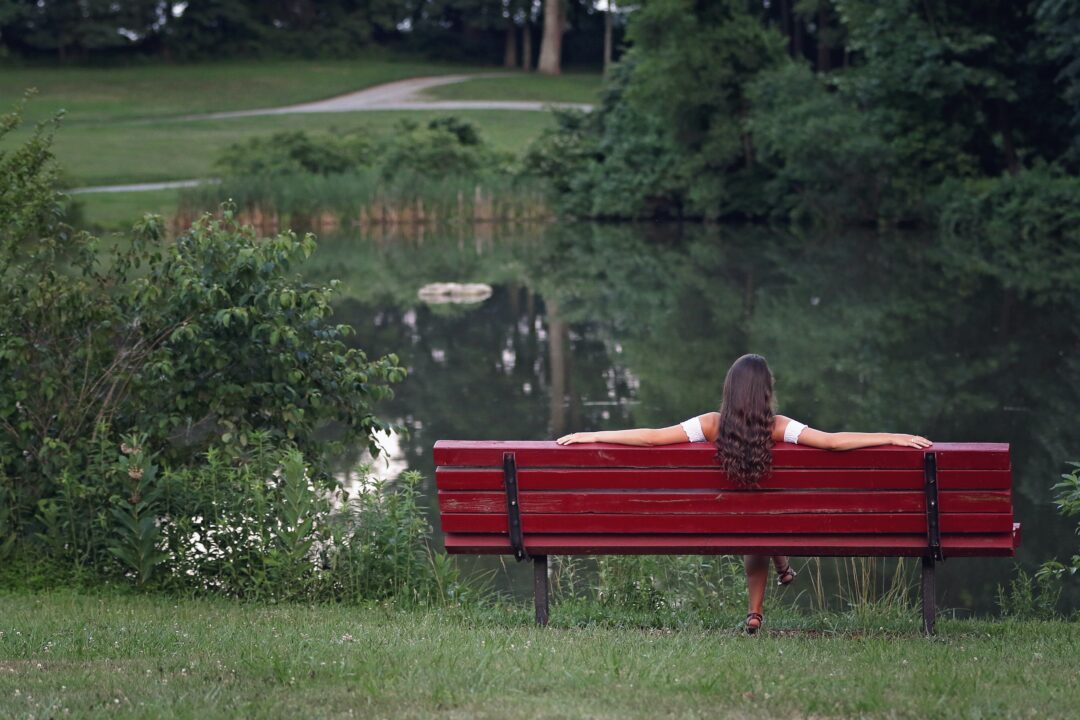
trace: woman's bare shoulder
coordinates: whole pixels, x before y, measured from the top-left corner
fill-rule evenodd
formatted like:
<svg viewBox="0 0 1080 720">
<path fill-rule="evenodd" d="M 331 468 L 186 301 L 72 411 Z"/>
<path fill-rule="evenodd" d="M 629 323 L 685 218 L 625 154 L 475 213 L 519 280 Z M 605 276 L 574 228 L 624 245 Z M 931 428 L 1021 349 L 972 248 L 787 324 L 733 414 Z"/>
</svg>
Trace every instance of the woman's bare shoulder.
<svg viewBox="0 0 1080 720">
<path fill-rule="evenodd" d="M 715 442 L 719 433 L 720 412 L 710 412 L 699 416 L 703 434 L 711 442 Z"/>
<path fill-rule="evenodd" d="M 775 415 L 772 433 L 773 440 L 777 442 L 784 440 L 784 433 L 787 426 L 792 420 L 791 418 L 781 415 Z"/>
</svg>

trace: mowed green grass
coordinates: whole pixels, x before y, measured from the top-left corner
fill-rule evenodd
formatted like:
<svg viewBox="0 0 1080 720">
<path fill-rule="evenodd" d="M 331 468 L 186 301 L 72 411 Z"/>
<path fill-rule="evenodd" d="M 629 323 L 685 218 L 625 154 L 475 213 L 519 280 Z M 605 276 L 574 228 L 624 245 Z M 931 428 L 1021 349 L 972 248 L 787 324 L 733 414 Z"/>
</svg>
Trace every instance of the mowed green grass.
<svg viewBox="0 0 1080 720">
<path fill-rule="evenodd" d="M 320 99 L 399 79 L 455 73 L 489 73 L 498 69 L 379 56 L 349 61 L 313 61 L 223 62 L 187 65 L 151 65 L 121 68 L 0 68 L 0 110 L 5 111 L 17 102 L 27 87 L 37 87 L 37 95 L 24 107 L 24 126 L 7 139 L 6 147 L 29 135 L 33 124 L 64 108 L 65 116 L 53 147 L 68 187 L 167 181 L 216 176 L 214 162 L 223 149 L 234 143 L 283 131 L 388 133 L 404 118 L 423 122 L 440 115 L 453 114 L 476 124 L 486 141 L 498 149 L 519 153 L 552 121 L 545 112 L 482 110 L 305 114 L 207 120 L 183 119 L 193 114 L 279 106 Z M 593 102 L 600 75 L 568 74 L 557 78 L 519 73 L 468 81 L 456 92 L 451 85 L 437 89 L 440 97 L 578 102 Z M 179 197 L 177 191 L 163 191 L 148 195 L 137 193 L 80 195 L 86 224 L 101 229 L 123 228 L 145 211 L 172 213 Z"/>
<path fill-rule="evenodd" d="M 392 132 L 396 124 L 405 118 L 425 123 L 432 118 L 450 114 L 476 124 L 485 140 L 497 148 L 519 152 L 551 121 L 549 114 L 542 112 L 491 110 L 469 110 L 450 113 L 433 111 L 391 111 L 279 115 L 195 121 L 164 121 L 142 124 L 102 124 L 62 127 L 56 137 L 54 149 L 68 185 L 75 187 L 211 177 L 215 175 L 214 162 L 224 148 L 246 139 L 282 131 L 333 132 L 359 131 L 373 133 Z"/>
<path fill-rule="evenodd" d="M 258 717 L 473 718 L 842 717 L 935 718 L 1012 717 L 1066 718 L 1080 704 L 1080 674 L 1076 670 L 1080 623 L 944 621 L 936 639 L 922 638 L 911 623 L 879 630 L 871 617 L 866 628 L 837 631 L 791 627 L 748 638 L 726 627 L 636 627 L 631 623 L 593 622 L 556 604 L 553 628 L 534 629 L 524 607 L 493 606 L 484 610 L 397 610 L 388 607 L 280 606 L 108 596 L 16 594 L 0 597 L 0 717 Z M 834 618 L 822 617 L 817 624 L 826 628 Z"/>
<path fill-rule="evenodd" d="M 169 217 L 177 211 L 179 197 L 176 189 L 132 192 L 82 194 L 71 196 L 78 209 L 77 221 L 79 226 L 100 231 L 128 231 L 136 220 L 148 212 Z"/>
<path fill-rule="evenodd" d="M 568 73 L 557 76 L 549 76 L 532 73 L 513 73 L 490 77 L 478 78 L 454 84 L 435 87 L 424 92 L 425 96 L 441 100 L 502 100 L 583 103 L 598 103 L 603 76 L 598 73 Z"/>
<path fill-rule="evenodd" d="M 468 72 L 489 72 L 492 68 L 438 63 L 380 55 L 367 58 L 338 61 L 242 61 L 171 65 L 154 64 L 116 68 L 0 67 L 0 107 L 5 111 L 30 88 L 37 88 L 36 99 L 27 106 L 26 117 L 32 122 L 49 117 L 58 110 L 65 109 L 69 125 L 110 122 L 279 106 L 316 100 L 406 78 Z"/>
</svg>

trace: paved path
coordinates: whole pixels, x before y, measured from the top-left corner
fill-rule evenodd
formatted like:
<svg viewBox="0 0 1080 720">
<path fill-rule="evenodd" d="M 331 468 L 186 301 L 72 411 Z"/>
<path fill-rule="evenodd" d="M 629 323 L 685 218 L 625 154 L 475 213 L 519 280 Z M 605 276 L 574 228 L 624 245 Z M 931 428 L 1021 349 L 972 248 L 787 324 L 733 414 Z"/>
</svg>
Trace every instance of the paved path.
<svg viewBox="0 0 1080 720">
<path fill-rule="evenodd" d="M 482 75 L 455 75 L 415 78 L 389 83 L 319 101 L 280 107 L 226 112 L 189 116 L 180 119 L 189 120 L 214 119 L 304 113 L 322 113 L 403 110 L 466 110 L 471 109 L 541 111 L 554 107 L 590 110 L 592 105 L 579 103 L 553 103 L 534 101 L 443 101 L 425 98 L 423 91 L 440 86 L 459 83 L 478 77 L 499 77 L 498 73 Z"/>
<path fill-rule="evenodd" d="M 578 103 L 552 103 L 533 101 L 443 101 L 424 98 L 423 91 L 439 86 L 458 83 L 479 77 L 499 77 L 500 73 L 479 75 L 453 75 L 413 78 L 380 85 L 318 101 L 279 107 L 214 113 L 176 117 L 174 121 L 191 121 L 272 115 L 400 110 L 498 110 L 541 111 L 553 108 L 571 108 L 591 110 L 593 105 Z M 69 194 L 147 191 L 191 187 L 216 180 L 193 180 L 87 187 L 68 190 Z M 163 122 L 160 118 L 148 122 Z"/>
<path fill-rule="evenodd" d="M 145 183 L 83 187 L 68 190 L 66 194 L 103 193 L 130 192 L 188 188 L 204 184 L 216 184 L 221 182 L 215 177 L 206 179 L 198 179 Z"/>
</svg>

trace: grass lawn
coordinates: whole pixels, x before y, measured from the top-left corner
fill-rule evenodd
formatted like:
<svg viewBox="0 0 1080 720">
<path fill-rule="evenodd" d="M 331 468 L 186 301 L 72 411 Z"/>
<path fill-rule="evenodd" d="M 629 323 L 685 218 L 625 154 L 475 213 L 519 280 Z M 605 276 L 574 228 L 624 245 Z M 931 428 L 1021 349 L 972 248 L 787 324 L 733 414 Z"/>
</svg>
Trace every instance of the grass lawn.
<svg viewBox="0 0 1080 720">
<path fill-rule="evenodd" d="M 145 213 L 155 213 L 167 218 L 176 212 L 179 198 L 177 189 L 137 192 L 81 194 L 73 197 L 79 209 L 78 226 L 99 231 L 129 231 L 133 222 Z"/>
<path fill-rule="evenodd" d="M 0 107 L 4 112 L 32 86 L 38 90 L 37 98 L 28 105 L 26 116 L 31 122 L 46 118 L 62 107 L 67 112 L 67 124 L 99 123 L 277 106 L 321 99 L 382 83 L 413 77 L 470 72 L 490 72 L 495 68 L 457 65 L 380 55 L 371 58 L 337 61 L 242 61 L 171 65 L 153 64 L 118 68 L 0 67 Z"/>
<path fill-rule="evenodd" d="M 215 176 L 214 160 L 227 145 L 252 137 L 287 130 L 329 132 L 359 129 L 369 132 L 389 132 L 400 119 L 409 118 L 421 121 L 447 113 L 420 111 L 290 115 L 194 121 L 177 119 L 191 114 L 283 105 L 313 100 L 404 78 L 466 72 L 491 72 L 496 69 L 379 56 L 347 61 L 220 62 L 188 65 L 153 65 L 113 68 L 0 67 L 0 110 L 6 111 L 29 86 L 38 88 L 38 96 L 26 105 L 24 127 L 10 137 L 5 148 L 29 134 L 31 125 L 64 107 L 67 112 L 53 148 L 70 187 L 201 178 Z M 528 99 L 577 102 L 593 101 L 601 76 L 583 73 L 552 77 L 518 73 L 500 77 L 479 79 L 431 91 L 439 97 L 479 99 Z M 176 207 L 178 192 L 164 191 L 151 194 L 84 195 L 79 198 L 88 224 L 107 229 L 126 226 L 144 211 L 169 212 Z M 499 149 L 519 152 L 551 121 L 547 113 L 473 110 L 452 113 L 477 125 L 486 140 Z"/>
<path fill-rule="evenodd" d="M 428 111 L 380 111 L 372 112 L 283 115 L 183 122 L 169 121 L 139 124 L 64 125 L 56 136 L 55 153 L 70 186 L 81 186 L 176 180 L 214 176 L 213 164 L 220 152 L 230 144 L 252 137 L 288 130 L 303 130 L 311 132 L 329 132 L 362 129 L 369 132 L 390 132 L 398 121 L 408 118 L 423 122 L 449 113 Z M 475 123 L 486 140 L 499 149 L 519 151 L 551 121 L 548 113 L 498 110 L 470 110 L 450 113 Z"/>
<path fill-rule="evenodd" d="M 917 635 L 914 617 L 891 623 L 826 616 L 773 620 L 771 631 L 752 639 L 724 626 L 639 627 L 630 622 L 591 621 L 589 613 L 556 605 L 552 629 L 532 628 L 525 607 L 494 606 L 475 611 L 248 605 L 238 603 L 68 594 L 0 596 L 0 717 L 390 717 L 519 718 L 572 717 L 623 718 L 690 717 L 1069 717 L 1080 702 L 1080 674 L 1076 670 L 1080 623 L 944 621 L 932 641 Z"/>
<path fill-rule="evenodd" d="M 357 113 L 286 115 L 187 122 L 164 121 L 147 124 L 64 125 L 56 137 L 54 149 L 63 170 L 66 184 L 73 187 L 211 177 L 215 175 L 214 162 L 224 147 L 247 138 L 287 130 L 329 132 L 359 129 L 375 133 L 391 132 L 396 123 L 405 118 L 422 121 L 448 113 L 430 111 L 381 111 Z M 146 211 L 169 212 L 175 209 L 179 192 L 173 190 L 148 193 L 101 193 L 78 195 L 87 221 L 109 229 L 126 225 Z M 456 116 L 476 124 L 485 140 L 501 150 L 519 152 L 552 120 L 546 112 L 471 110 L 454 112 Z"/>
<path fill-rule="evenodd" d="M 551 102 L 596 103 L 602 82 L 602 75 L 598 73 L 570 73 L 557 76 L 548 76 L 536 74 L 513 73 L 495 77 L 478 78 L 460 83 L 435 87 L 424 92 L 426 96 L 441 100 L 529 100 Z"/>
</svg>

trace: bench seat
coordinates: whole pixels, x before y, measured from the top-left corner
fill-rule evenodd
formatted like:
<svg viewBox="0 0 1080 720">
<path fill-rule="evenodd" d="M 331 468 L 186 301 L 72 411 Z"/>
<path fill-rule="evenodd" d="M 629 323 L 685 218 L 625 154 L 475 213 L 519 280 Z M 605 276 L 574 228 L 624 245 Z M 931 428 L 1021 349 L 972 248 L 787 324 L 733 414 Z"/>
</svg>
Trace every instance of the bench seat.
<svg viewBox="0 0 1080 720">
<path fill-rule="evenodd" d="M 561 446 L 551 441 L 438 441 L 434 448 L 440 517 L 447 552 L 462 554 L 515 554 L 546 559 L 546 555 L 659 554 L 780 554 L 800 556 L 910 556 L 933 560 L 948 557 L 1013 556 L 1020 541 L 1020 527 L 1013 518 L 1011 465 L 1008 444 L 941 443 L 924 450 L 886 446 L 837 453 L 783 443 L 774 446 L 774 473 L 756 489 L 741 488 L 728 480 L 719 468 L 712 444 L 681 444 L 650 448 L 602 444 Z M 511 523 L 521 526 L 517 549 Z"/>
</svg>

